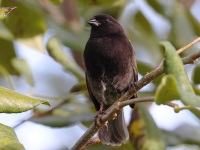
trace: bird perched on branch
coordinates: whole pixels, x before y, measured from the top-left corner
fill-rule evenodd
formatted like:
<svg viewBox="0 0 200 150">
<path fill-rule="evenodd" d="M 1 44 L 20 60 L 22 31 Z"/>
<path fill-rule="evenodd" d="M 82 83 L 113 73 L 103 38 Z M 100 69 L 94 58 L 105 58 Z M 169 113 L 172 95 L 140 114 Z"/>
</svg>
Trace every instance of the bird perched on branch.
<svg viewBox="0 0 200 150">
<path fill-rule="evenodd" d="M 84 61 L 86 69 L 86 81 L 89 94 L 92 101 L 97 111 L 99 111 L 98 115 L 100 115 L 108 108 L 117 100 L 123 96 L 128 90 L 131 85 L 138 80 L 138 74 L 135 55 L 132 45 L 125 32 L 121 25 L 112 17 L 106 14 L 101 14 L 95 16 L 88 21 L 88 23 L 91 27 L 91 31 L 89 39 L 85 47 L 84 54 Z M 129 134 L 125 123 L 123 111 L 122 109 L 117 112 L 117 116 L 112 120 L 108 120 L 108 123 L 99 129 L 98 134 L 99 138 L 103 144 L 117 146 L 121 145 L 123 142 L 129 138 Z M 137 97 L 136 93 L 133 97 Z"/>
</svg>

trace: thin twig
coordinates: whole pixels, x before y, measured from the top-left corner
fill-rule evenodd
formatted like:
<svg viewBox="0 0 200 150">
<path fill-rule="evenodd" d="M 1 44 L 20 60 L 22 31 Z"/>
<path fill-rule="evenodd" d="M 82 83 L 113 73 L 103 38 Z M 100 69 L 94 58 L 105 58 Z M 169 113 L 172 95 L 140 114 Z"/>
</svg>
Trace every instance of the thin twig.
<svg viewBox="0 0 200 150">
<path fill-rule="evenodd" d="M 69 103 L 71 101 L 72 97 L 71 96 L 69 97 L 66 99 L 65 99 L 59 103 L 59 104 L 54 107 L 53 107 L 50 109 L 44 112 L 38 113 L 35 114 L 28 118 L 24 120 L 23 120 L 17 124 L 13 127 L 15 129 L 27 121 L 34 118 L 45 116 L 52 113 L 54 110 L 64 105 L 65 104 Z"/>
<path fill-rule="evenodd" d="M 200 41 L 200 37 L 198 37 L 198 38 L 191 42 L 185 46 L 176 51 L 177 54 L 180 54 L 181 53 L 193 45 Z"/>
<path fill-rule="evenodd" d="M 151 96 L 147 97 L 140 97 L 128 100 L 122 102 L 118 102 L 118 107 L 121 108 L 122 108 L 128 105 L 134 104 L 140 102 L 152 102 L 154 100 L 154 96 Z"/>
<path fill-rule="evenodd" d="M 168 102 L 164 105 L 167 105 L 175 109 L 175 108 L 179 108 L 180 106 L 180 105 L 175 103 L 169 102 Z"/>
</svg>

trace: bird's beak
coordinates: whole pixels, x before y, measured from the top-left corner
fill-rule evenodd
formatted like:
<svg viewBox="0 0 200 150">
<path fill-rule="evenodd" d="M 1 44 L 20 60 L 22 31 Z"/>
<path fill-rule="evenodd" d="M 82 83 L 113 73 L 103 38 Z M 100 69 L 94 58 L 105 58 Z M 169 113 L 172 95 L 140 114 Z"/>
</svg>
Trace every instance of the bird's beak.
<svg viewBox="0 0 200 150">
<path fill-rule="evenodd" d="M 100 23 L 94 18 L 93 18 L 89 20 L 88 23 L 89 24 L 92 26 L 98 26 L 102 24 Z"/>
</svg>

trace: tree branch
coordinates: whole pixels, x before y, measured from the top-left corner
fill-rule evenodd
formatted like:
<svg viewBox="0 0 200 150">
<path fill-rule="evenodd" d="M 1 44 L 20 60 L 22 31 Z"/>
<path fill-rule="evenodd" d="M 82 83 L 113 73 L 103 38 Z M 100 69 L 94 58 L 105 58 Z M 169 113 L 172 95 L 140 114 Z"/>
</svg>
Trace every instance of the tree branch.
<svg viewBox="0 0 200 150">
<path fill-rule="evenodd" d="M 157 77 L 163 74 L 163 67 L 162 63 L 164 62 L 161 62 L 156 68 L 142 77 L 139 81 L 135 83 L 135 87 L 130 88 L 130 89 L 126 94 L 125 92 L 124 96 L 117 101 L 111 107 L 106 110 L 106 114 L 101 116 L 102 124 L 101 126 L 96 123 L 93 123 L 89 128 L 75 144 L 71 149 L 72 150 L 80 150 L 94 135 L 104 123 L 112 117 L 116 112 L 118 110 L 123 107 L 119 106 L 121 105 L 123 106 L 140 102 L 153 101 L 153 97 L 143 98 L 136 98 L 132 100 L 128 100 L 126 99 L 130 99 L 135 93 L 153 80 Z M 193 64 L 200 56 L 200 51 L 198 51 L 186 57 L 182 58 L 182 61 L 184 65 L 187 64 Z M 166 105 L 170 105 L 173 107 L 172 103 L 170 103 Z M 116 104 L 118 104 L 118 107 L 116 107 Z M 125 101 L 126 100 L 128 101 Z M 125 102 L 122 102 L 123 101 Z"/>
<path fill-rule="evenodd" d="M 65 104 L 69 103 L 73 98 L 73 95 L 69 95 L 68 98 L 65 99 L 60 102 L 60 103 L 48 110 L 40 113 L 37 113 L 24 120 L 23 120 L 14 126 L 12 127 L 15 129 L 27 121 L 31 119 L 40 117 L 45 116 L 50 114 L 56 109 L 64 105 Z"/>
</svg>

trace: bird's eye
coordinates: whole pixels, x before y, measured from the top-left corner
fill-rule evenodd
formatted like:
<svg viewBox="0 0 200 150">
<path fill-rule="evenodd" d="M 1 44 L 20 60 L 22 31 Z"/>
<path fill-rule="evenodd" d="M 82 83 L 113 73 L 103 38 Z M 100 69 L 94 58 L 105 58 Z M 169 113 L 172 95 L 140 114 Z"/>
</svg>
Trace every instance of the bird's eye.
<svg viewBox="0 0 200 150">
<path fill-rule="evenodd" d="M 109 22 L 109 19 L 106 19 L 105 22 Z"/>
</svg>

